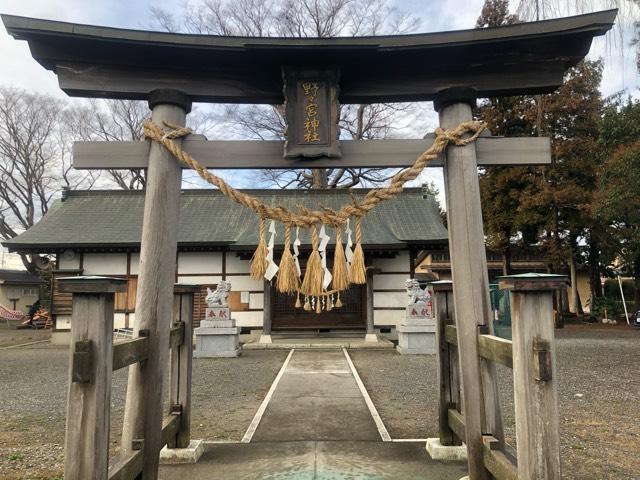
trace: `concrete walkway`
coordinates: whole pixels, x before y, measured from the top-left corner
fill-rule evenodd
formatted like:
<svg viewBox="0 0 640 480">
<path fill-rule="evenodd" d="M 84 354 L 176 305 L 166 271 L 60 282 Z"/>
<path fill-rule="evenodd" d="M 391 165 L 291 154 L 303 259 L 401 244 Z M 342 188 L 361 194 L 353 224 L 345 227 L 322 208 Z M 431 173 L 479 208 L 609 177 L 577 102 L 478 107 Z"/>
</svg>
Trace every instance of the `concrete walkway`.
<svg viewBox="0 0 640 480">
<path fill-rule="evenodd" d="M 296 349 L 281 379 L 251 442 L 283 442 L 288 441 L 347 440 L 380 441 L 381 437 L 355 380 L 342 350 L 302 351 Z"/>
<path fill-rule="evenodd" d="M 381 421 L 374 421 L 375 408 L 363 394 L 343 349 L 329 350 L 296 350 L 276 380 L 276 385 L 261 416 L 259 410 L 254 423 L 259 422 L 254 430 L 250 427 L 243 443 L 209 444 L 198 464 L 160 467 L 160 480 L 184 479 L 195 480 L 214 479 L 235 480 L 272 479 L 295 480 L 376 480 L 391 479 L 432 480 L 457 480 L 466 475 L 466 462 L 441 463 L 431 460 L 426 452 L 424 441 L 408 442 L 381 441 L 389 436 Z"/>
</svg>

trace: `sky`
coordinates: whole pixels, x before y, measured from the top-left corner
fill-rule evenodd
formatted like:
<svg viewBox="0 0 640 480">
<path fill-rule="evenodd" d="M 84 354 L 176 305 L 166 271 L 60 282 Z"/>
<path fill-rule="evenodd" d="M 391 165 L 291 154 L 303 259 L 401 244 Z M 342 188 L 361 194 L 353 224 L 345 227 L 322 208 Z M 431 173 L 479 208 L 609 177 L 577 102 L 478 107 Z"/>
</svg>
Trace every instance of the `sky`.
<svg viewBox="0 0 640 480">
<path fill-rule="evenodd" d="M 0 0 L 0 13 L 122 28 L 147 29 L 151 23 L 150 6 L 168 9 L 180 9 L 185 0 Z M 30 55 L 26 42 L 13 40 L 0 25 L 0 49 L 2 61 L 0 72 L 0 85 L 10 85 L 62 97 L 66 96 L 57 86 L 55 75 L 41 67 Z M 391 0 L 397 9 L 410 12 L 419 17 L 421 22 L 418 32 L 440 31 L 473 28 L 484 0 Z M 590 59 L 604 57 L 605 63 L 602 91 L 605 96 L 624 90 L 630 95 L 639 97 L 640 80 L 634 64 L 635 54 L 632 47 L 627 46 L 630 36 L 621 40 L 617 36 L 606 40 L 596 40 L 589 55 Z M 424 133 L 434 130 L 437 125 L 437 118 L 429 102 L 416 105 L 412 114 L 402 121 L 395 132 L 398 137 L 422 137 Z M 224 176 L 233 186 L 244 187 L 255 184 L 255 176 L 247 172 L 227 172 Z M 440 201 L 444 201 L 441 169 L 428 169 L 414 184 L 431 181 L 441 190 Z M 624 55 L 616 47 L 616 41 L 625 44 Z"/>
</svg>

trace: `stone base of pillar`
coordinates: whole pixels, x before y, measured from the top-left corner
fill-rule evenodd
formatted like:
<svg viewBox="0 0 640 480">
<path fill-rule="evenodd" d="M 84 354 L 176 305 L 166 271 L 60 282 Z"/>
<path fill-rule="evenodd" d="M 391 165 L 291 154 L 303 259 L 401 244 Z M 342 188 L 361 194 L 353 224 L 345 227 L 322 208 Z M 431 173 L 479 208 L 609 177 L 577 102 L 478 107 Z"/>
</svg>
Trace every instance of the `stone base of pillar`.
<svg viewBox="0 0 640 480">
<path fill-rule="evenodd" d="M 374 333 L 367 333 L 365 337 L 365 342 L 378 342 L 379 340 L 378 334 Z"/>
<path fill-rule="evenodd" d="M 165 446 L 160 452 L 160 464 L 183 464 L 196 463 L 204 452 L 205 448 L 204 440 L 191 440 L 189 446 L 186 448 L 180 448 L 170 449 Z"/>
<path fill-rule="evenodd" d="M 433 460 L 448 461 L 463 461 L 467 460 L 467 449 L 465 445 L 457 446 L 443 446 L 440 442 L 440 438 L 428 438 L 426 444 L 426 449 L 428 453 Z"/>
<path fill-rule="evenodd" d="M 201 327 L 194 329 L 195 339 L 195 343 L 194 358 L 200 358 L 231 357 L 236 357 L 240 355 L 239 335 L 241 329 L 235 326 L 236 322 L 232 319 L 226 320 L 206 320 L 201 322 Z"/>
<path fill-rule="evenodd" d="M 271 335 L 262 334 L 259 339 L 258 343 L 263 344 L 270 344 L 272 343 L 272 339 Z"/>
<path fill-rule="evenodd" d="M 398 336 L 398 344 L 397 349 L 400 354 L 435 354 L 437 349 L 436 347 L 435 328 L 435 320 L 429 319 L 407 319 L 397 328 Z"/>
</svg>

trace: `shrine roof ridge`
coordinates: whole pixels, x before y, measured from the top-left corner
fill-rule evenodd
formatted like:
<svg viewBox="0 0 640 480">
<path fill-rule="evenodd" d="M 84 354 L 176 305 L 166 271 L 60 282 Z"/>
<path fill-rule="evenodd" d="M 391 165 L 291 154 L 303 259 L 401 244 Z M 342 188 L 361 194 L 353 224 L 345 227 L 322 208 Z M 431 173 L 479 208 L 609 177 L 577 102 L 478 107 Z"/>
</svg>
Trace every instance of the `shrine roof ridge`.
<svg viewBox="0 0 640 480">
<path fill-rule="evenodd" d="M 94 249 L 139 249 L 144 205 L 144 190 L 102 190 L 75 191 L 64 191 L 61 199 L 55 201 L 43 218 L 35 225 L 13 239 L 3 240 L 2 244 L 13 251 L 54 252 L 69 248 Z M 258 218 L 249 210 L 233 202 L 216 189 L 192 189 L 183 191 L 180 197 L 180 212 L 178 243 L 180 248 L 192 247 L 217 248 L 240 251 L 252 251 L 258 243 Z M 381 204 L 363 219 L 364 249 L 382 248 L 394 250 L 446 244 L 447 231 L 443 224 L 434 198 L 419 188 L 408 188 L 396 197 Z M 314 209 L 321 205 L 336 209 L 350 201 L 350 194 L 362 198 L 369 189 L 333 189 L 301 190 L 260 189 L 242 191 L 253 195 L 265 203 L 295 209 L 298 204 Z M 304 245 L 311 243 L 308 231 L 300 229 L 301 239 Z M 277 242 L 279 246 L 283 239 L 283 226 L 278 224 Z"/>
<path fill-rule="evenodd" d="M 490 28 L 389 36 L 315 38 L 235 37 L 143 31 L 85 25 L 7 15 L 1 16 L 9 35 L 28 42 L 33 57 L 46 68 L 56 72 L 61 88 L 71 96 L 146 99 L 153 89 L 171 88 L 183 91 L 194 101 L 237 103 L 282 103 L 282 66 L 337 67 L 340 71 L 340 102 L 345 103 L 433 100 L 442 90 L 452 86 L 463 86 L 475 89 L 480 97 L 551 92 L 561 84 L 564 72 L 587 55 L 593 37 L 605 34 L 613 25 L 618 10 L 609 10 L 584 15 Z"/>
</svg>

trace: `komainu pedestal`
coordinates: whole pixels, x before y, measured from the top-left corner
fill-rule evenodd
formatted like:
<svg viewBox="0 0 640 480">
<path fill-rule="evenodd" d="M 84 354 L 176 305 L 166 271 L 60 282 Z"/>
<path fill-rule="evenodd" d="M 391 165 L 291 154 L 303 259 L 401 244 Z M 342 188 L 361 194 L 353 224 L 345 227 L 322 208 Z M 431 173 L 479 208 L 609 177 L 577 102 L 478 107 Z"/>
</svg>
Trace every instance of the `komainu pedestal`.
<svg viewBox="0 0 640 480">
<path fill-rule="evenodd" d="M 428 287 L 423 290 L 417 281 L 413 279 L 406 282 L 407 292 L 409 299 L 405 317 L 397 328 L 398 334 L 398 342 L 397 351 L 402 354 L 436 354 L 435 319 L 433 313 L 433 305 L 432 294 Z"/>
<path fill-rule="evenodd" d="M 236 320 L 231 318 L 231 313 L 227 303 L 227 299 L 231 286 L 229 282 L 221 281 L 215 291 L 208 290 L 206 300 L 208 307 L 205 311 L 205 319 L 201 321 L 200 326 L 194 330 L 196 343 L 193 357 L 202 358 L 225 357 L 236 357 L 240 355 L 240 349 L 239 340 L 240 328 L 236 326 Z"/>
</svg>

